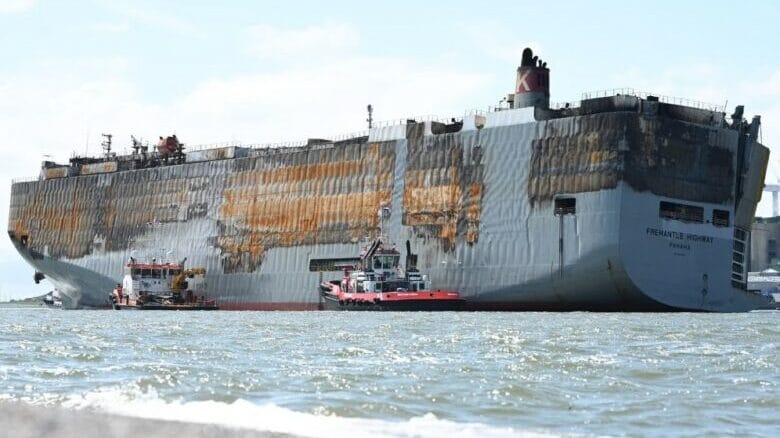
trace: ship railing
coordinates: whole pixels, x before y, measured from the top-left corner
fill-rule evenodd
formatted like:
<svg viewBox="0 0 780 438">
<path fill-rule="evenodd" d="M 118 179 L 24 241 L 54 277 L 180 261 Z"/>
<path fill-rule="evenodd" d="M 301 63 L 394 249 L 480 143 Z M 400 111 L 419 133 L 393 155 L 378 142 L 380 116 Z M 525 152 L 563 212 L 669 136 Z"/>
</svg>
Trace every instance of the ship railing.
<svg viewBox="0 0 780 438">
<path fill-rule="evenodd" d="M 255 149 L 278 149 L 298 147 L 306 147 L 309 143 L 309 139 L 299 140 L 282 142 L 262 143 L 253 144 L 245 146 Z M 369 131 L 366 130 L 348 133 L 344 133 L 336 135 L 330 135 L 315 137 L 327 141 L 327 143 L 322 143 L 323 146 L 329 144 L 365 137 L 369 135 Z"/>
<path fill-rule="evenodd" d="M 489 113 L 504 111 L 512 109 L 511 106 L 508 102 L 502 102 L 497 105 L 493 105 L 489 106 L 487 111 L 485 112 L 491 112 Z"/>
<path fill-rule="evenodd" d="M 656 93 L 637 90 L 632 88 L 617 88 L 587 92 L 582 94 L 582 100 L 621 95 L 627 95 L 645 99 L 649 96 L 653 96 L 658 98 L 660 102 L 671 104 L 691 107 L 699 109 L 717 112 L 725 112 L 725 105 L 719 105 L 697 100 L 679 97 L 664 95 Z"/>
<path fill-rule="evenodd" d="M 325 138 L 334 142 L 340 142 L 367 136 L 369 135 L 369 130 L 360 130 L 362 131 L 357 131 L 349 133 L 344 133 L 330 136 L 326 136 Z"/>
<path fill-rule="evenodd" d="M 554 102 L 549 104 L 549 108 L 554 110 L 567 109 L 577 108 L 581 106 L 581 101 L 570 101 L 568 102 Z"/>
<path fill-rule="evenodd" d="M 235 141 L 201 144 L 186 147 L 185 151 L 189 152 L 229 147 L 238 147 L 252 149 L 280 149 L 304 147 L 309 144 L 309 139 L 294 140 L 279 142 L 251 143 L 243 143 L 239 141 Z M 341 142 L 368 136 L 369 130 L 363 130 L 347 133 L 317 137 L 332 143 Z M 329 143 L 323 143 L 324 146 Z"/>
<path fill-rule="evenodd" d="M 191 145 L 185 145 L 185 152 L 189 151 L 190 152 L 221 148 L 232 147 L 242 147 L 241 142 L 237 141 L 228 141 L 226 142 L 221 142 L 201 144 Z"/>
<path fill-rule="evenodd" d="M 301 147 L 306 146 L 308 140 L 292 140 L 292 141 L 261 143 L 249 145 L 252 149 L 281 149 L 288 148 Z"/>
<path fill-rule="evenodd" d="M 472 109 L 464 112 L 464 117 L 475 116 L 475 115 L 484 116 L 491 111 L 487 110 Z"/>
<path fill-rule="evenodd" d="M 465 111 L 463 115 L 457 116 L 448 116 L 428 115 L 412 116 L 399 119 L 395 119 L 379 121 L 373 124 L 373 128 L 382 128 L 401 125 L 405 125 L 412 121 L 416 123 L 433 122 L 447 124 L 455 122 L 461 122 L 466 117 L 474 115 L 483 115 L 490 111 L 472 109 Z"/>
<path fill-rule="evenodd" d="M 26 176 L 24 177 L 20 177 L 12 178 L 11 180 L 12 184 L 29 182 L 33 182 L 41 180 L 41 176 Z"/>
</svg>

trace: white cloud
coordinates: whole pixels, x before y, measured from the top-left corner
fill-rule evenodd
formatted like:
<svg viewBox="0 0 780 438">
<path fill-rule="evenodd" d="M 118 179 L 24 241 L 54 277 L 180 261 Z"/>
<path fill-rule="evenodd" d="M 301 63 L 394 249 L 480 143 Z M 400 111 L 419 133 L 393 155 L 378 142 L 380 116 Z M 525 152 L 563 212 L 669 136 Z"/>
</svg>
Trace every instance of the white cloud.
<svg viewBox="0 0 780 438">
<path fill-rule="evenodd" d="M 128 23 L 120 22 L 116 23 L 108 22 L 102 23 L 96 23 L 91 26 L 92 30 L 98 33 L 113 33 L 111 34 L 124 33 L 129 32 L 131 28 Z"/>
<path fill-rule="evenodd" d="M 459 25 L 463 32 L 469 36 L 474 45 L 484 53 L 495 59 L 503 61 L 516 66 L 520 65 L 522 58 L 522 54 L 525 48 L 531 48 L 535 55 L 545 54 L 545 50 L 539 41 L 518 39 L 517 34 L 517 30 L 508 28 L 499 21 L 488 21 L 477 23 L 468 23 Z M 545 57 L 543 61 L 548 60 Z"/>
<path fill-rule="evenodd" d="M 688 99 L 710 104 L 714 106 L 724 106 L 729 91 L 722 86 L 723 71 L 711 64 L 703 63 L 696 63 L 684 66 L 672 66 L 660 71 L 653 72 L 649 76 L 647 71 L 632 67 L 628 67 L 622 70 L 618 70 L 612 77 L 611 81 L 617 87 L 627 87 L 638 91 L 652 93 L 657 95 Z"/>
<path fill-rule="evenodd" d="M 166 13 L 158 9 L 158 3 L 153 7 L 146 3 L 139 1 L 113 0 L 106 1 L 101 1 L 106 8 L 117 13 L 126 19 L 138 24 L 155 28 L 167 30 L 176 33 L 191 36 L 203 36 L 194 24 L 183 18 L 181 14 L 171 13 Z"/>
<path fill-rule="evenodd" d="M 278 73 L 244 76 L 206 83 L 196 89 L 179 104 L 180 114 L 203 121 L 194 127 L 204 137 L 223 131 L 220 127 L 230 126 L 242 140 L 267 136 L 272 140 L 299 139 L 309 136 L 322 136 L 364 129 L 365 107 L 369 102 L 375 107 L 377 119 L 401 118 L 418 114 L 461 112 L 466 109 L 464 96 L 475 94 L 478 86 L 486 81 L 488 77 L 466 73 L 450 72 L 445 67 L 421 66 L 404 60 L 381 58 L 356 58 L 351 60 L 321 66 L 315 70 L 303 67 Z"/>
<path fill-rule="evenodd" d="M 0 14 L 9 13 L 21 12 L 29 9 L 35 4 L 34 0 L 0 0 Z"/>
<path fill-rule="evenodd" d="M 341 23 L 328 23 L 320 25 L 315 25 L 299 29 L 281 29 L 266 25 L 257 25 L 249 27 L 246 32 L 249 37 L 248 52 L 263 58 L 284 58 L 294 56 L 325 56 L 333 54 L 342 55 L 357 46 L 359 38 L 358 34 L 351 26 Z"/>
</svg>

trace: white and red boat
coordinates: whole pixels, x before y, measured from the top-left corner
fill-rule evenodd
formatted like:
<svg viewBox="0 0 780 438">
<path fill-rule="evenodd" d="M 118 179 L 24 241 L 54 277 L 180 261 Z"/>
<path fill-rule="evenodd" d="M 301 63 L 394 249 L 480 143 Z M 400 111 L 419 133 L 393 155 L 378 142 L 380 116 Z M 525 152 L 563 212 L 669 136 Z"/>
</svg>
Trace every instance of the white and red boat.
<svg viewBox="0 0 780 438">
<path fill-rule="evenodd" d="M 205 268 L 194 268 L 186 269 L 184 265 L 186 258 L 180 262 L 164 262 L 153 259 L 149 262 L 140 262 L 131 257 L 125 267 L 125 275 L 122 283 L 117 285 L 111 294 L 112 307 L 116 310 L 128 309 L 137 310 L 218 310 L 216 302 L 205 295 L 206 286 L 205 281 Z"/>
<path fill-rule="evenodd" d="M 320 283 L 322 307 L 327 310 L 406 311 L 444 311 L 459 310 L 465 302 L 457 291 L 433 289 L 426 276 L 422 275 L 415 267 L 408 267 L 405 273 L 399 266 L 400 254 L 394 246 L 385 246 L 380 237 L 362 251 L 359 264 L 342 266 L 345 275 L 342 279 Z"/>
</svg>

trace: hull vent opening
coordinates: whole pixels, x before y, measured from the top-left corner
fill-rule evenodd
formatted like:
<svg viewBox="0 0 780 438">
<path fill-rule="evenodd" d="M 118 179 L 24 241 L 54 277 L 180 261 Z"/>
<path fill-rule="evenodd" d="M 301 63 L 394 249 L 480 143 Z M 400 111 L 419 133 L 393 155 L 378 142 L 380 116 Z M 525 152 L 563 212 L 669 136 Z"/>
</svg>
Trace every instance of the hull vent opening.
<svg viewBox="0 0 780 438">
<path fill-rule="evenodd" d="M 554 213 L 556 215 L 563 215 L 576 214 L 576 198 L 555 198 Z"/>
<path fill-rule="evenodd" d="M 730 223 L 729 211 L 715 209 L 713 210 L 712 221 L 713 225 L 723 227 L 729 227 Z"/>
<path fill-rule="evenodd" d="M 684 222 L 703 223 L 704 215 L 704 209 L 701 207 L 664 201 L 661 201 L 659 208 L 659 217 L 666 219 L 678 220 Z"/>
</svg>

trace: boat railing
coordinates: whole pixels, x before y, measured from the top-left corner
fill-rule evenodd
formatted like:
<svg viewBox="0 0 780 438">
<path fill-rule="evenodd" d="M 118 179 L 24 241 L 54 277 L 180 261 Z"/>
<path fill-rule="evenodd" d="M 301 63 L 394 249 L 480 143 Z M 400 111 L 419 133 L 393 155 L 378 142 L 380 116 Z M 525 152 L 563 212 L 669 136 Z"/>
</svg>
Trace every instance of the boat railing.
<svg viewBox="0 0 780 438">
<path fill-rule="evenodd" d="M 634 96 L 642 99 L 646 99 L 650 96 L 656 97 L 661 102 L 671 104 L 691 107 L 699 109 L 717 112 L 725 112 L 725 105 L 719 105 L 697 100 L 686 98 L 665 95 L 649 92 L 637 90 L 633 88 L 616 88 L 586 92 L 582 94 L 582 100 L 623 95 Z"/>
<path fill-rule="evenodd" d="M 488 113 L 504 111 L 512 109 L 509 103 L 507 102 L 501 102 L 500 104 L 494 105 L 489 106 L 487 111 Z"/>
<path fill-rule="evenodd" d="M 215 149 L 230 147 L 241 147 L 243 146 L 240 141 L 233 140 L 233 141 L 220 142 L 199 144 L 193 145 L 185 145 L 185 153 L 188 152 L 200 151 L 204 150 Z"/>
<path fill-rule="evenodd" d="M 549 104 L 549 108 L 555 110 L 566 109 L 570 109 L 577 108 L 581 106 L 581 101 L 570 101 L 566 102 L 554 102 Z"/>
<path fill-rule="evenodd" d="M 411 122 L 418 123 L 433 122 L 447 124 L 455 122 L 462 122 L 465 117 L 476 115 L 485 115 L 488 111 L 472 109 L 465 111 L 463 115 L 455 116 L 420 115 L 407 117 L 400 119 L 394 119 L 375 122 L 373 126 L 375 128 L 382 128 L 408 124 Z"/>
<path fill-rule="evenodd" d="M 22 183 L 29 182 L 33 182 L 41 180 L 40 176 L 27 176 L 25 177 L 20 177 L 12 178 L 12 184 Z"/>
<path fill-rule="evenodd" d="M 490 110 L 471 109 L 470 110 L 466 110 L 464 113 L 464 119 L 465 117 L 474 116 L 486 116 L 489 111 Z"/>
<path fill-rule="evenodd" d="M 302 147 L 309 145 L 309 139 L 300 139 L 296 140 L 277 142 L 253 143 L 243 143 L 239 141 L 233 141 L 193 145 L 186 148 L 188 152 L 207 150 L 228 147 L 238 147 L 252 149 L 280 149 Z M 355 139 L 368 136 L 370 132 L 367 130 L 358 131 L 333 135 L 323 136 L 321 138 L 326 141 L 323 145 Z"/>
</svg>

